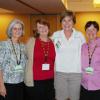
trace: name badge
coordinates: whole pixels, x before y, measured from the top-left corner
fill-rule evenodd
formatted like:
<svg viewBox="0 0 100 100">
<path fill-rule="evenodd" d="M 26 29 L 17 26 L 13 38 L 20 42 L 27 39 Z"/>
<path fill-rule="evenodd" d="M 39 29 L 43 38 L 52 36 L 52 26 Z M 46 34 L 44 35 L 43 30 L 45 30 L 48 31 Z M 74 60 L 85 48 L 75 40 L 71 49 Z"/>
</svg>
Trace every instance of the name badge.
<svg viewBox="0 0 100 100">
<path fill-rule="evenodd" d="M 86 73 L 91 74 L 93 74 L 94 69 L 92 67 L 88 67 L 85 69 Z"/>
<path fill-rule="evenodd" d="M 15 72 L 23 72 L 23 67 L 20 65 L 16 65 L 14 69 Z"/>
<path fill-rule="evenodd" d="M 50 70 L 50 64 L 42 64 L 42 70 Z"/>
</svg>

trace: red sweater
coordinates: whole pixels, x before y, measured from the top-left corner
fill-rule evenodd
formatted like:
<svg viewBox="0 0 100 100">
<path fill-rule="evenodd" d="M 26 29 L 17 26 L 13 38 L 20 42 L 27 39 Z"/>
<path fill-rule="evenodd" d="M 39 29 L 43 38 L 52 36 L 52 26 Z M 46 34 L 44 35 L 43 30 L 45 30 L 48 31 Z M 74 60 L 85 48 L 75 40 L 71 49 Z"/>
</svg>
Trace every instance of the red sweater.
<svg viewBox="0 0 100 100">
<path fill-rule="evenodd" d="M 34 57 L 33 61 L 34 59 L 33 70 L 33 74 L 34 80 L 44 80 L 54 78 L 54 70 L 55 56 L 55 50 L 53 42 L 50 40 L 49 43 L 48 58 L 46 63 L 48 64 L 50 64 L 50 69 L 48 70 L 42 70 L 42 64 L 44 64 L 45 62 L 45 58 L 43 50 L 42 46 L 41 48 L 41 43 L 44 43 L 45 45 L 45 49 L 48 48 L 48 44 L 47 46 L 48 42 L 44 42 L 39 39 L 36 39 L 34 50 Z"/>
</svg>

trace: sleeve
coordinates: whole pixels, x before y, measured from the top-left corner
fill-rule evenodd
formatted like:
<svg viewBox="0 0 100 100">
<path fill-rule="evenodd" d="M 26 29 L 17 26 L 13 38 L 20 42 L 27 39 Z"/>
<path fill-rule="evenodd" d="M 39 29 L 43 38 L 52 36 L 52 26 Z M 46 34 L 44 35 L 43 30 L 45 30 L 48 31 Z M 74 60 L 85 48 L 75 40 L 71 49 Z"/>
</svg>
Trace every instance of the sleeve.
<svg viewBox="0 0 100 100">
<path fill-rule="evenodd" d="M 30 50 L 31 47 L 32 49 L 34 44 L 35 46 L 35 38 L 31 37 L 33 38 L 30 38 L 27 42 L 25 46 L 26 49 L 27 59 L 29 58 Z"/>
<path fill-rule="evenodd" d="M 6 52 L 5 51 L 3 42 L 0 42 L 0 70 L 2 70 L 4 61 L 5 56 Z"/>
<path fill-rule="evenodd" d="M 29 39 L 26 43 L 25 47 L 26 51 L 27 59 L 28 60 L 29 56 L 28 58 L 29 49 L 28 49 L 30 45 L 31 41 L 31 38 L 29 38 Z"/>
</svg>

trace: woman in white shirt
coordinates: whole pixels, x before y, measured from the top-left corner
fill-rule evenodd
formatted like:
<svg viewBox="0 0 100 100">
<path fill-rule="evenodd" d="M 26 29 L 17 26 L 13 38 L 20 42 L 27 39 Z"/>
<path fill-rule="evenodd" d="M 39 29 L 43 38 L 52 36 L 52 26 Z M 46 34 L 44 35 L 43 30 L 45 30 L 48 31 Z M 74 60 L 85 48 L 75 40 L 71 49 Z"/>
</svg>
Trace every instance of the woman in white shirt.
<svg viewBox="0 0 100 100">
<path fill-rule="evenodd" d="M 61 18 L 62 30 L 55 32 L 54 33 L 52 37 L 54 41 L 56 50 L 56 70 L 55 81 L 56 97 L 57 100 L 67 100 L 69 98 L 71 100 L 79 100 L 80 87 L 81 75 L 81 45 L 85 42 L 85 38 L 83 37 L 82 33 L 73 28 L 74 24 L 76 23 L 76 19 L 74 13 L 71 11 L 68 10 L 63 13 L 62 12 Z"/>
</svg>

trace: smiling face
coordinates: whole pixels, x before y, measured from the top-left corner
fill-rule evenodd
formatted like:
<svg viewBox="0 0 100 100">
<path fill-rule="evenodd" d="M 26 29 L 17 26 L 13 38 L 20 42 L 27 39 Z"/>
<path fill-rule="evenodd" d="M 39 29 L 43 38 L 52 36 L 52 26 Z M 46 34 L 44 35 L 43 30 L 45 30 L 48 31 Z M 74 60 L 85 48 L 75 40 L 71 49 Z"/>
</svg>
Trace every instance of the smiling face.
<svg viewBox="0 0 100 100">
<path fill-rule="evenodd" d="M 97 36 L 97 29 L 92 25 L 86 29 L 86 34 L 89 41 L 94 40 Z"/>
<path fill-rule="evenodd" d="M 44 24 L 37 23 L 37 30 L 40 36 L 48 36 L 49 30 L 48 26 L 46 25 L 42 25 Z"/>
<path fill-rule="evenodd" d="M 14 25 L 12 29 L 12 37 L 15 38 L 20 38 L 22 36 L 23 32 L 22 25 L 19 23 L 18 23 Z"/>
<path fill-rule="evenodd" d="M 72 31 L 73 26 L 74 24 L 71 16 L 65 16 L 67 17 L 63 18 L 62 23 L 62 27 L 64 31 Z"/>
</svg>

